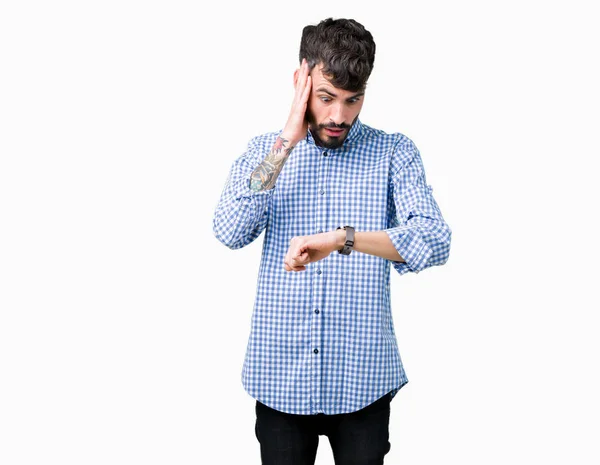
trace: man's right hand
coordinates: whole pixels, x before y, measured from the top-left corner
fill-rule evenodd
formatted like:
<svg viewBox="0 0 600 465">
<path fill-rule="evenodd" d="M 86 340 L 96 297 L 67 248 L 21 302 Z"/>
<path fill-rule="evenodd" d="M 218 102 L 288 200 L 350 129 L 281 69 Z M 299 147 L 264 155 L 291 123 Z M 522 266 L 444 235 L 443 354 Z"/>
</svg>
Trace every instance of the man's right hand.
<svg viewBox="0 0 600 465">
<path fill-rule="evenodd" d="M 290 153 L 298 142 L 307 136 L 308 122 L 306 116 L 308 98 L 310 94 L 311 82 L 308 65 L 303 58 L 301 66 L 295 73 L 295 96 L 288 120 L 284 129 L 275 142 L 271 151 L 251 173 L 249 186 L 251 190 L 258 192 L 273 188 L 284 165 Z"/>
<path fill-rule="evenodd" d="M 291 110 L 286 125 L 281 133 L 281 137 L 287 139 L 294 146 L 301 140 L 306 137 L 308 129 L 308 121 L 306 117 L 307 105 L 312 83 L 309 73 L 309 67 L 304 57 L 295 78 L 295 94 Z"/>
</svg>

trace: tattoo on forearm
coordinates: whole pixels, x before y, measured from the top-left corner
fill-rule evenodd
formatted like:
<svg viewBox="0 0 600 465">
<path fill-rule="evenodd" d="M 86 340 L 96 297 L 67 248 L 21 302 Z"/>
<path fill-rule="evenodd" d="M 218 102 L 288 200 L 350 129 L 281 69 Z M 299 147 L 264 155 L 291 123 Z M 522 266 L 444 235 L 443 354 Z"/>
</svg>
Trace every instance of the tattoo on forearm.
<svg viewBox="0 0 600 465">
<path fill-rule="evenodd" d="M 278 137 L 271 152 L 265 158 L 261 163 L 253 172 L 250 179 L 250 188 L 255 191 L 260 191 L 272 188 L 288 157 L 294 146 L 290 146 L 288 140 L 280 137 Z"/>
</svg>

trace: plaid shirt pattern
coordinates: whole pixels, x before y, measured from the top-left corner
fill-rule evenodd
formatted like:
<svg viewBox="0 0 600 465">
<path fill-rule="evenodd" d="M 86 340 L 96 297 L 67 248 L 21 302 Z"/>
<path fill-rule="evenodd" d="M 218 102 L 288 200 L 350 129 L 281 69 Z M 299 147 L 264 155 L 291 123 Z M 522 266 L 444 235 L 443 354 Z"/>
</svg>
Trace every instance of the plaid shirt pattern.
<svg viewBox="0 0 600 465">
<path fill-rule="evenodd" d="M 342 146 L 336 149 L 326 149 L 316 145 L 311 132 L 295 146 L 272 189 L 255 193 L 248 187 L 251 173 L 271 150 L 281 131 L 264 134 L 251 140 L 245 152 L 234 161 L 214 213 L 213 231 L 217 239 L 233 250 L 249 245 L 265 230 L 249 338 L 241 376 L 243 386 L 249 395 L 274 409 L 291 414 L 340 414 L 360 410 L 391 391 L 392 397 L 408 382 L 397 345 L 390 305 L 390 267 L 400 275 L 444 264 L 449 256 L 451 232 L 427 184 L 422 159 L 414 143 L 402 133 L 389 133 L 369 127 L 357 119 Z M 384 230 L 405 262 L 398 262 L 354 251 L 348 256 L 334 252 L 321 261 L 311 263 L 301 272 L 285 272 L 283 261 L 292 237 L 329 231 L 345 225 L 353 226 L 357 232 Z"/>
</svg>

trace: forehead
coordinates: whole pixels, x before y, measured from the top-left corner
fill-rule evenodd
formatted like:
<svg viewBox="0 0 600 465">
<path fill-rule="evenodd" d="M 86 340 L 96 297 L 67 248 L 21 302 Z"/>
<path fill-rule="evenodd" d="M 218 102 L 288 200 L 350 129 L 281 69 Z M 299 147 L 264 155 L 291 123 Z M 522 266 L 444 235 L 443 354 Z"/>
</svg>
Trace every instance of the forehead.
<svg viewBox="0 0 600 465">
<path fill-rule="evenodd" d="M 319 63 L 312 69 L 310 73 L 313 84 L 329 84 L 329 86 L 333 87 L 333 85 L 328 81 L 326 77 L 323 73 L 323 67 L 324 67 L 322 63 Z"/>
<path fill-rule="evenodd" d="M 331 92 L 342 95 L 347 94 L 354 94 L 354 92 L 348 91 L 334 86 L 327 78 L 322 71 L 323 67 L 324 67 L 322 63 L 319 63 L 312 69 L 310 73 L 312 81 L 312 91 L 315 91 L 319 89 L 326 89 Z"/>
</svg>

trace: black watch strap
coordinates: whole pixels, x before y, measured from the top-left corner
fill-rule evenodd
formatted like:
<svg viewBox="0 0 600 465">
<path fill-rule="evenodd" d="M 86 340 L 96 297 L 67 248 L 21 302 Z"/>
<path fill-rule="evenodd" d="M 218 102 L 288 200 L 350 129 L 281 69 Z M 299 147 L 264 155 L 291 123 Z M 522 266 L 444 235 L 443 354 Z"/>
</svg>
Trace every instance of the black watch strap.
<svg viewBox="0 0 600 465">
<path fill-rule="evenodd" d="M 351 226 L 341 226 L 336 229 L 344 229 L 346 232 L 346 240 L 343 248 L 337 252 L 344 255 L 348 255 L 352 252 L 354 245 L 355 229 Z"/>
</svg>

